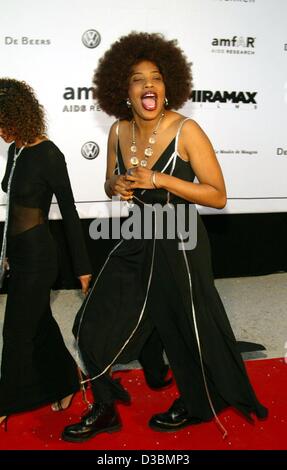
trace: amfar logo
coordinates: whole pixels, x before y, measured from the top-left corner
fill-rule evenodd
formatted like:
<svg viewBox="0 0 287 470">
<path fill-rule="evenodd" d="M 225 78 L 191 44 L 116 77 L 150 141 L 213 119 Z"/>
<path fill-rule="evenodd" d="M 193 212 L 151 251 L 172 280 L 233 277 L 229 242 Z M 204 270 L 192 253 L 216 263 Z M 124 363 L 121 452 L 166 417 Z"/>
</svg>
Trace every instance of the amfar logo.
<svg viewBox="0 0 287 470">
<path fill-rule="evenodd" d="M 63 99 L 71 102 L 84 100 L 89 101 L 90 99 L 90 104 L 82 104 L 81 102 L 76 104 L 65 104 L 62 110 L 64 112 L 73 112 L 100 111 L 100 107 L 96 103 L 92 102 L 93 100 L 93 87 L 76 87 L 78 88 L 70 87 L 65 87 L 63 95 Z"/>
<path fill-rule="evenodd" d="M 91 29 L 86 31 L 85 31 L 82 36 L 82 42 L 86 47 L 91 49 L 95 48 L 99 45 L 101 41 L 101 37 L 99 32 L 97 30 Z"/>
<path fill-rule="evenodd" d="M 73 100 L 77 99 L 79 100 L 83 99 L 87 100 L 93 98 L 93 87 L 80 87 L 76 88 L 70 87 L 66 87 L 64 92 L 63 97 L 66 100 Z"/>
<path fill-rule="evenodd" d="M 89 160 L 95 159 L 99 154 L 99 149 L 100 151 L 98 144 L 92 141 L 89 141 L 84 144 L 81 149 L 81 153 L 83 157 Z"/>
<path fill-rule="evenodd" d="M 254 37 L 233 36 L 232 38 L 213 38 L 211 44 L 213 48 L 212 51 L 214 53 L 218 53 L 241 54 L 254 54 L 255 42 L 256 38 Z"/>
<path fill-rule="evenodd" d="M 256 98 L 257 92 L 241 91 L 221 91 L 199 90 L 193 90 L 191 97 L 192 102 L 199 103 L 232 103 L 236 105 L 243 104 L 250 104 L 257 105 Z"/>
</svg>

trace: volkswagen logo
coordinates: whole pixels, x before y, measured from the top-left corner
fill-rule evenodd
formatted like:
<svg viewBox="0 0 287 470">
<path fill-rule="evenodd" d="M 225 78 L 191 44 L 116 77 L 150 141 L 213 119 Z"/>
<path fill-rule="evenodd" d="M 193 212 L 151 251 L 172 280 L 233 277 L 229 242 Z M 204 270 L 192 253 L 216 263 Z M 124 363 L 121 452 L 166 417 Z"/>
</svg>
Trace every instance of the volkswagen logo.
<svg viewBox="0 0 287 470">
<path fill-rule="evenodd" d="M 92 29 L 85 31 L 83 35 L 82 36 L 82 41 L 85 46 L 92 49 L 97 47 L 100 43 L 101 41 L 101 37 L 98 31 L 94 30 L 95 29 Z"/>
<path fill-rule="evenodd" d="M 96 142 L 89 141 L 84 144 L 81 149 L 81 153 L 83 157 L 90 160 L 94 159 L 98 156 L 99 152 L 99 147 Z"/>
</svg>

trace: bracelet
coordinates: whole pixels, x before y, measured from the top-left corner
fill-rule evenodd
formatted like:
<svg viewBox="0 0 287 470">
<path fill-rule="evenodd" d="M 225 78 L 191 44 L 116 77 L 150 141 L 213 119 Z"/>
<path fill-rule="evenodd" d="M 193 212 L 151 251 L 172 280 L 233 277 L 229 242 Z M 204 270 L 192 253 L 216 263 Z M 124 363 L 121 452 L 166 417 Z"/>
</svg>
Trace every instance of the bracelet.
<svg viewBox="0 0 287 470">
<path fill-rule="evenodd" d="M 156 184 L 156 173 L 158 172 L 154 171 L 153 170 L 151 177 L 151 181 L 155 189 L 159 189 L 158 188 Z"/>
</svg>

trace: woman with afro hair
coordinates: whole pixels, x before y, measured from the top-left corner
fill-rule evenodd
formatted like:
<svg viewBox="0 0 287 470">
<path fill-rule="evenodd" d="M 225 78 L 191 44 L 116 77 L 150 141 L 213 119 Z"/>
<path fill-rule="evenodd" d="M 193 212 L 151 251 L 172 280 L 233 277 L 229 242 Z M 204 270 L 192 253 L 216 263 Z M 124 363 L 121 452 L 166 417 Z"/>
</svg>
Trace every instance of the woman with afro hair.
<svg viewBox="0 0 287 470">
<path fill-rule="evenodd" d="M 152 237 L 145 237 L 145 229 L 139 238 L 122 237 L 109 254 L 101 271 L 76 318 L 74 332 L 91 381 L 94 403 L 78 423 L 67 426 L 62 433 L 63 439 L 73 442 L 82 442 L 102 432 L 117 431 L 122 425 L 114 402 L 129 400 L 128 392 L 108 374 L 111 366 L 138 358 L 155 330 L 163 344 L 180 395 L 167 411 L 153 415 L 148 423 L 151 428 L 160 431 L 173 431 L 214 418 L 224 433 L 226 432 L 217 414 L 222 410 L 232 405 L 250 420 L 253 413 L 260 418 L 266 417 L 268 411 L 258 401 L 250 383 L 224 308 L 214 285 L 207 234 L 199 215 L 189 209 L 197 204 L 218 208 L 224 207 L 226 200 L 224 180 L 212 146 L 207 136 L 196 122 L 175 111 L 189 99 L 191 92 L 191 69 L 184 54 L 175 41 L 165 39 L 162 35 L 133 32 L 117 40 L 103 56 L 94 75 L 95 96 L 102 110 L 117 118 L 109 133 L 105 191 L 110 198 L 116 195 L 127 201 L 135 224 L 134 214 L 152 212 Z M 156 207 L 180 209 L 191 232 L 195 230 L 197 242 L 191 247 L 184 243 L 183 231 L 177 230 L 176 236 L 170 237 L 170 224 L 160 225 Z M 156 236 L 163 228 L 163 237 Z M 179 215 L 175 221 L 180 225 Z"/>
<path fill-rule="evenodd" d="M 0 78 L 0 135 L 5 142 L 9 144 L 7 165 L 2 184 L 3 191 L 7 193 L 8 199 L 1 254 L 1 279 L 6 269 L 9 268 L 8 292 L 3 331 L 3 344 L 0 387 L 0 419 L 1 423 L 9 415 L 29 410 L 48 403 L 53 403 L 52 410 L 58 411 L 67 407 L 70 403 L 73 394 L 79 387 L 78 373 L 76 363 L 66 348 L 58 326 L 52 315 L 50 304 L 50 290 L 57 277 L 57 250 L 49 230 L 48 215 L 53 194 L 55 194 L 60 208 L 73 261 L 75 274 L 80 279 L 83 292 L 87 292 L 90 279 L 91 268 L 87 255 L 80 223 L 75 206 L 64 156 L 58 148 L 46 135 L 46 129 L 44 111 L 31 87 L 25 82 L 7 78 Z"/>
</svg>

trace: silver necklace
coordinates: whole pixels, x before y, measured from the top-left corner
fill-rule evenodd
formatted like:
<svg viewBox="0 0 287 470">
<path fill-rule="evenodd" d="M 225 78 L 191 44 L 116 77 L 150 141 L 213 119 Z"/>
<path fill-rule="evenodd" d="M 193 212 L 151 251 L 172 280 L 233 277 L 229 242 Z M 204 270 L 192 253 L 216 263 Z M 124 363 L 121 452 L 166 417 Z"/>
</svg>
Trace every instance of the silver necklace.
<svg viewBox="0 0 287 470">
<path fill-rule="evenodd" d="M 152 156 L 153 154 L 153 150 L 152 146 L 156 143 L 156 138 L 159 127 L 163 118 L 165 114 L 163 113 L 162 113 L 159 119 L 157 124 L 148 140 L 148 146 L 145 148 L 144 153 L 144 157 L 143 159 L 139 159 L 137 155 L 136 156 L 138 150 L 136 144 L 135 120 L 132 121 L 132 140 L 130 148 L 132 155 L 130 159 L 130 161 L 133 167 L 137 167 L 140 163 L 140 166 L 146 167 L 148 162 L 148 158 Z"/>
<path fill-rule="evenodd" d="M 0 260 L 0 287 L 2 287 L 5 271 L 5 263 L 7 243 L 7 238 L 8 220 L 9 216 L 10 196 L 10 192 L 12 179 L 16 164 L 16 162 L 22 151 L 25 147 L 26 146 L 22 146 L 17 153 L 16 148 L 16 143 L 15 145 L 13 162 L 10 173 L 7 186 L 7 199 L 6 214 L 3 233 L 3 237 L 2 244 Z"/>
</svg>

